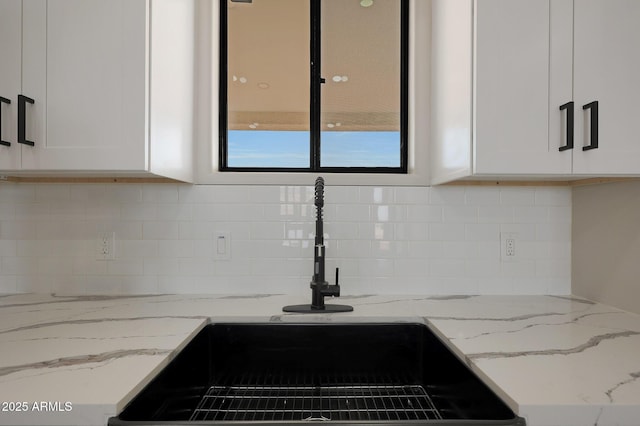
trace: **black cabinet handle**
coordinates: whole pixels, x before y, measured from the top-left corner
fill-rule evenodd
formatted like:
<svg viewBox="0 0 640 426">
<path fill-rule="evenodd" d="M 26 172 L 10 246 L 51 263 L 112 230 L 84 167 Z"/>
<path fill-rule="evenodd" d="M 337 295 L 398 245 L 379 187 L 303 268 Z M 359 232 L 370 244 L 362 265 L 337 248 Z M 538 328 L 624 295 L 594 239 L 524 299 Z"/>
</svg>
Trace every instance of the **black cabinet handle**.
<svg viewBox="0 0 640 426">
<path fill-rule="evenodd" d="M 26 139 L 26 103 L 34 104 L 36 102 L 32 99 L 22 95 L 18 95 L 18 143 L 27 145 L 31 146 L 35 146 L 35 143 Z"/>
<path fill-rule="evenodd" d="M 560 111 L 567 109 L 566 134 L 566 145 L 559 147 L 559 151 L 569 150 L 574 148 L 574 102 L 572 101 L 564 104 L 559 107 Z"/>
<path fill-rule="evenodd" d="M 2 135 L 2 116 L 1 112 L 2 110 L 0 107 L 0 145 L 6 146 L 10 146 L 11 144 L 10 142 L 4 141 L 1 139 Z M 11 100 L 8 99 L 3 97 L 0 97 L 0 103 L 2 103 L 11 104 Z"/>
<path fill-rule="evenodd" d="M 585 151 L 599 148 L 598 147 L 598 119 L 599 121 L 598 112 L 598 101 L 594 101 L 582 106 L 583 110 L 591 109 L 590 110 L 591 115 L 590 120 L 590 144 L 581 148 Z"/>
</svg>

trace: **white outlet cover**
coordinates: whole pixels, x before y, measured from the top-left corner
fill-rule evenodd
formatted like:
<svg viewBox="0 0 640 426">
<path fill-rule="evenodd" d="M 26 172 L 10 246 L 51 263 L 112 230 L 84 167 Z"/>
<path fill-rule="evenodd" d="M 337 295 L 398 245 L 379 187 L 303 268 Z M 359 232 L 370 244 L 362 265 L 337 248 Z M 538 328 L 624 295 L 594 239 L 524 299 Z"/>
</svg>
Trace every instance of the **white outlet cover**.
<svg viewBox="0 0 640 426">
<path fill-rule="evenodd" d="M 213 237 L 213 245 L 212 249 L 213 253 L 213 260 L 231 260 L 231 233 L 228 231 L 215 231 Z"/>
<path fill-rule="evenodd" d="M 518 233 L 512 232 L 501 232 L 500 256 L 501 262 L 513 262 L 518 260 L 519 248 L 519 237 Z M 512 246 L 510 248 L 508 242 L 512 242 Z"/>
<path fill-rule="evenodd" d="M 115 260 L 115 232 L 105 232 L 100 234 L 96 241 L 96 260 L 106 261 L 107 260 Z"/>
</svg>

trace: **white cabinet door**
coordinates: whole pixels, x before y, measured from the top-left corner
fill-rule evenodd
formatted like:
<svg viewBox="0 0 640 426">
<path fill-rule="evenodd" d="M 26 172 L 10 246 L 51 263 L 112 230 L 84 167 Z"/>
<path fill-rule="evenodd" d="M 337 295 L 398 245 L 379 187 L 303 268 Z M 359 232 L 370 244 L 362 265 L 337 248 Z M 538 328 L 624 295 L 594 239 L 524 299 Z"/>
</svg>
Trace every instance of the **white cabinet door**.
<svg viewBox="0 0 640 426">
<path fill-rule="evenodd" d="M 475 24 L 475 94 L 474 175 L 571 174 L 571 154 L 560 155 L 559 147 L 565 143 L 565 136 L 561 130 L 562 116 L 559 106 L 571 100 L 571 0 L 536 1 L 524 0 L 477 0 Z"/>
<path fill-rule="evenodd" d="M 576 147 L 574 151 L 574 173 L 596 175 L 619 174 L 640 174 L 640 0 L 575 0 L 575 31 L 574 54 L 575 58 L 574 85 L 574 95 L 577 120 L 575 130 Z M 582 147 L 591 144 L 591 110 L 583 110 L 583 105 L 598 101 L 598 148 L 584 151 Z"/>
<path fill-rule="evenodd" d="M 147 10 L 145 0 L 23 0 L 23 68 L 22 93 L 35 101 L 34 105 L 27 105 L 27 138 L 35 143 L 35 148 L 23 151 L 22 168 L 26 170 L 121 171 L 134 170 L 143 171 L 148 169 L 148 140 L 146 103 L 147 91 Z"/>
<path fill-rule="evenodd" d="M 21 149 L 17 142 L 17 114 L 18 106 L 17 97 L 20 92 L 21 74 L 21 0 L 0 0 L 0 58 L 0 96 L 11 103 L 0 102 L 0 140 L 10 144 L 10 147 L 0 143 L 0 170 L 14 170 L 20 168 L 20 153 Z"/>
</svg>

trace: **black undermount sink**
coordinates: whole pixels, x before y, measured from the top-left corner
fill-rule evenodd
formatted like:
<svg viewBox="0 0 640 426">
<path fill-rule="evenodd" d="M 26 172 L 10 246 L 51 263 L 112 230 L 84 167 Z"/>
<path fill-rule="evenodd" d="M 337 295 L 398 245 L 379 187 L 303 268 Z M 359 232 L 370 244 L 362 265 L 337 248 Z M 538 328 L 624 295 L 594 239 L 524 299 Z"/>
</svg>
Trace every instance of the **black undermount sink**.
<svg viewBox="0 0 640 426">
<path fill-rule="evenodd" d="M 250 424 L 288 424 L 324 421 L 334 424 L 415 425 L 524 426 L 525 421 L 517 416 L 485 385 L 424 325 L 403 323 L 369 324 L 307 324 L 266 323 L 262 324 L 213 324 L 204 328 L 185 348 L 126 408 L 120 415 L 109 420 L 109 426 L 139 425 Z"/>
</svg>

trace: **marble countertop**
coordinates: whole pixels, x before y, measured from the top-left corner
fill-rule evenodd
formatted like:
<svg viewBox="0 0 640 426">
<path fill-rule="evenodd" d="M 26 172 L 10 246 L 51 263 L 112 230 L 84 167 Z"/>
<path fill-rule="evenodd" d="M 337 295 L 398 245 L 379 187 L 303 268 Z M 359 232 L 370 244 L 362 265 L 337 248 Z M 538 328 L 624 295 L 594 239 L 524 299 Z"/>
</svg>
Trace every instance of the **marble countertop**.
<svg viewBox="0 0 640 426">
<path fill-rule="evenodd" d="M 107 418 L 119 412 L 184 346 L 207 322 L 374 322 L 401 321 L 426 323 L 496 392 L 531 426 L 640 425 L 640 316 L 574 297 L 550 296 L 355 296 L 339 298 L 340 302 L 354 305 L 354 312 L 337 314 L 284 314 L 281 306 L 309 301 L 284 295 L 235 296 L 231 295 L 89 296 L 31 295 L 0 295 L 0 425 L 105 425 Z"/>
</svg>

